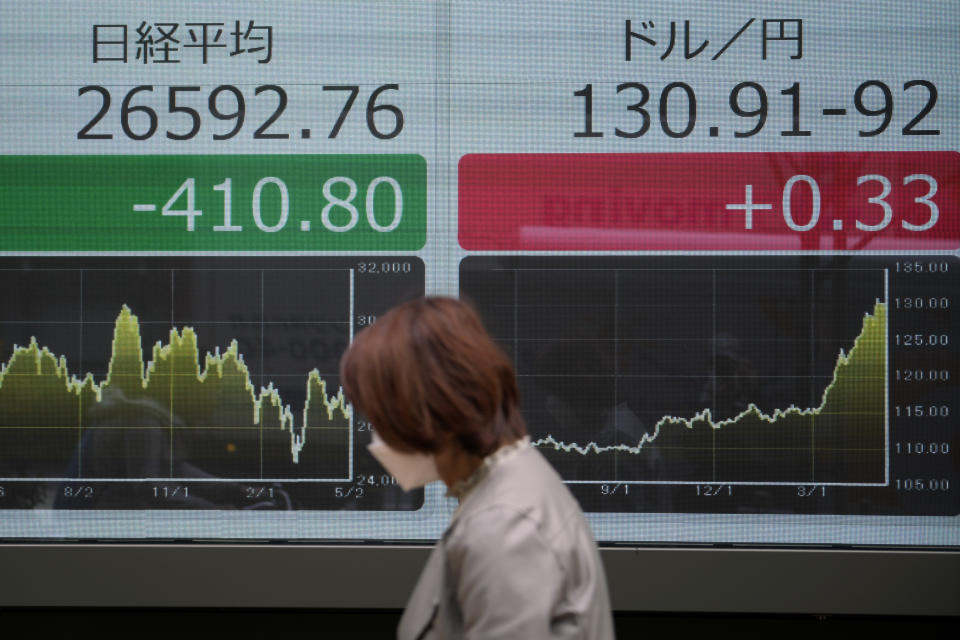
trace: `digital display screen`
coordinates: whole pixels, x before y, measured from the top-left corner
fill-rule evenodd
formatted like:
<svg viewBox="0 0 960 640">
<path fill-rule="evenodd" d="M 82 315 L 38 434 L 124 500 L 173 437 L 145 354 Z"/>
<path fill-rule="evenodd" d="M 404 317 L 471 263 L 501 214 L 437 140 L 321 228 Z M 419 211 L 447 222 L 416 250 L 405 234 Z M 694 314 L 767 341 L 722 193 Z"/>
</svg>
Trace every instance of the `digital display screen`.
<svg viewBox="0 0 960 640">
<path fill-rule="evenodd" d="M 407 494 L 367 451 L 374 426 L 356 415 L 340 387 L 337 363 L 352 338 L 394 305 L 425 294 L 468 298 L 516 367 L 530 439 L 564 478 L 601 544 L 869 545 L 926 548 L 960 548 L 960 460 L 957 428 L 960 259 L 960 5 L 943 2 L 542 2 L 116 2 L 5 3 L 0 8 L 0 536 L 7 540 L 316 540 L 332 542 L 432 542 L 444 531 L 457 504 L 438 483 Z"/>
</svg>

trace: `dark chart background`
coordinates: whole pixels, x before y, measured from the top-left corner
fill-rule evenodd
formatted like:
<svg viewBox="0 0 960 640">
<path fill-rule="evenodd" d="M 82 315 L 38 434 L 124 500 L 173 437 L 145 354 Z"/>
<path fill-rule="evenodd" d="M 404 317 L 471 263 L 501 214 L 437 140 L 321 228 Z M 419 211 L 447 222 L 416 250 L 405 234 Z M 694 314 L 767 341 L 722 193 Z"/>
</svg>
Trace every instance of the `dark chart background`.
<svg viewBox="0 0 960 640">
<path fill-rule="evenodd" d="M 532 437 L 588 511 L 943 514 L 958 514 L 958 465 L 949 410 L 958 395 L 950 303 L 958 301 L 954 258 L 892 259 L 856 256 L 754 257 L 466 257 L 460 267 L 461 294 L 475 303 L 492 333 L 517 364 L 523 409 Z M 798 415 L 771 423 L 749 418 L 717 426 L 685 423 L 708 408 L 714 424 L 734 419 L 754 405 L 766 415 L 792 407 L 820 408 L 842 352 L 849 355 L 857 337 L 866 331 L 865 316 L 885 300 L 885 278 L 888 284 L 889 402 L 884 397 L 883 339 L 872 341 L 873 361 L 866 361 L 868 345 L 858 352 L 859 373 L 840 381 L 819 415 Z M 937 335 L 936 345 L 896 346 L 897 335 Z M 666 416 L 677 418 L 641 447 L 636 446 Z M 907 309 L 909 299 L 947 299 L 946 308 L 940 303 Z"/>
<path fill-rule="evenodd" d="M 354 302 L 354 332 L 396 303 L 424 294 L 423 263 L 416 257 L 337 258 L 0 258 L 0 361 L 9 368 L 0 388 L 0 508 L 416 509 L 422 504 L 422 491 L 404 494 L 366 451 L 369 436 L 358 419 L 351 428 L 346 412 L 324 410 L 319 380 L 325 381 L 328 397 L 339 391 L 338 362 L 350 339 L 351 271 Z M 265 400 L 262 419 L 256 424 L 247 378 L 257 396 L 272 384 L 282 405 L 289 406 L 295 433 L 299 433 L 309 392 L 312 400 L 307 431 L 295 463 L 290 429 L 284 429 L 281 408 Z M 191 327 L 197 343 L 180 343 L 168 364 L 155 364 L 147 389 L 143 391 L 134 345 L 138 329 L 145 363 L 154 359 L 154 344 L 170 345 L 173 326 L 183 338 Z M 222 379 L 212 372 L 202 384 L 192 367 L 198 360 L 201 373 L 217 351 L 224 366 Z M 68 392 L 66 379 L 54 363 L 63 356 L 68 376 L 93 377 L 79 392 Z M 114 344 L 114 331 L 121 323 L 127 331 L 127 344 Z M 105 385 L 112 357 L 117 374 Z M 236 340 L 235 358 L 225 358 Z M 33 338 L 37 347 L 25 353 Z"/>
</svg>

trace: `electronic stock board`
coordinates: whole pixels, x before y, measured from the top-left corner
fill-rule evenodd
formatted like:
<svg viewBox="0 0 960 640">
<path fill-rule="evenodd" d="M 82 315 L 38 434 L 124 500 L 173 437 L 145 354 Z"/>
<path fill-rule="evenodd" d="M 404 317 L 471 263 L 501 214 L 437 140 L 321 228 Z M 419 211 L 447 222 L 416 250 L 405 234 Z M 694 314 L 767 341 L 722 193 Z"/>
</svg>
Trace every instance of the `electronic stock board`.
<svg viewBox="0 0 960 640">
<path fill-rule="evenodd" d="M 11 539 L 432 541 L 442 533 L 455 506 L 437 485 L 406 494 L 366 451 L 372 426 L 354 414 L 338 385 L 338 360 L 351 338 L 393 305 L 423 294 L 468 297 L 516 365 L 531 439 L 567 481 L 601 543 L 717 543 L 955 547 L 960 543 L 957 316 L 960 237 L 959 7 L 947 2 L 740 3 L 452 2 L 305 2 L 3 3 L 0 20 L 0 536 Z"/>
</svg>

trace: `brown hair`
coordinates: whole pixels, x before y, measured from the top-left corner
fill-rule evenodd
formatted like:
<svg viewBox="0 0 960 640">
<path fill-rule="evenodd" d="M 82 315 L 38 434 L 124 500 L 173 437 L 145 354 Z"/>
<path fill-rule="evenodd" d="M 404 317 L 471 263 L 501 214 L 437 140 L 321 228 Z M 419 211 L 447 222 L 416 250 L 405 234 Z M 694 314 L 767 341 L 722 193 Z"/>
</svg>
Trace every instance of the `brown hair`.
<svg viewBox="0 0 960 640">
<path fill-rule="evenodd" d="M 341 360 L 340 372 L 341 384 L 354 407 L 367 417 L 387 444 L 402 448 L 435 453 L 450 436 L 454 437 L 465 451 L 479 456 L 487 455 L 503 444 L 520 438 L 527 433 L 518 405 L 518 391 L 512 363 L 488 334 L 476 312 L 468 303 L 450 298 L 430 297 L 417 299 L 396 307 L 359 333 Z"/>
</svg>

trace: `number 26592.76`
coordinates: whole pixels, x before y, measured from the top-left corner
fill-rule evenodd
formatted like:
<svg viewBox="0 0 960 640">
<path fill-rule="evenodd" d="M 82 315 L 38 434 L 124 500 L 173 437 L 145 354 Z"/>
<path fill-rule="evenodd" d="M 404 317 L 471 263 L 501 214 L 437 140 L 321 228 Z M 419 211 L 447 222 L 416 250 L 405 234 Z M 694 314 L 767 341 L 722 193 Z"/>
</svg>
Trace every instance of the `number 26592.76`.
<svg viewBox="0 0 960 640">
<path fill-rule="evenodd" d="M 154 92 L 154 85 L 140 85 L 129 90 L 122 99 L 119 114 L 120 127 L 124 135 L 131 140 L 142 141 L 152 138 L 160 128 L 160 116 L 155 107 L 146 104 Z M 200 133 L 203 119 L 200 110 L 190 105 L 190 98 L 202 92 L 201 86 L 170 86 L 167 91 L 165 133 L 167 139 L 181 141 L 193 139 Z M 231 85 L 220 85 L 211 90 L 206 99 L 207 112 L 215 119 L 228 124 L 226 128 L 212 134 L 212 140 L 228 140 L 240 133 L 246 120 L 248 98 L 238 87 Z M 391 139 L 399 135 L 404 125 L 403 113 L 397 105 L 387 103 L 381 96 L 384 92 L 400 90 L 398 84 L 383 84 L 374 89 L 369 95 L 366 106 L 366 124 L 370 134 L 379 139 Z M 288 105 L 288 95 L 281 86 L 269 84 L 254 88 L 254 99 L 272 100 L 273 110 L 257 127 L 251 136 L 255 139 L 290 139 L 290 133 L 277 131 L 278 121 Z M 78 89 L 78 96 L 97 93 L 100 97 L 100 108 L 76 134 L 79 140 L 112 140 L 114 134 L 102 131 L 106 123 L 101 124 L 111 110 L 112 96 L 108 88 L 97 85 L 88 85 Z M 338 92 L 347 94 L 338 116 L 326 137 L 337 138 L 360 91 L 360 85 L 322 85 L 323 92 Z M 301 138 L 310 137 L 310 129 L 301 129 Z"/>
</svg>

